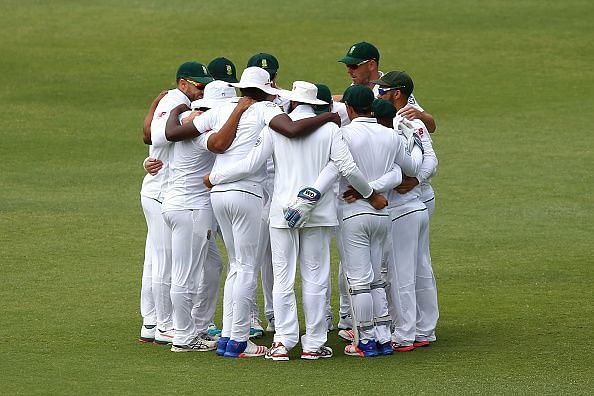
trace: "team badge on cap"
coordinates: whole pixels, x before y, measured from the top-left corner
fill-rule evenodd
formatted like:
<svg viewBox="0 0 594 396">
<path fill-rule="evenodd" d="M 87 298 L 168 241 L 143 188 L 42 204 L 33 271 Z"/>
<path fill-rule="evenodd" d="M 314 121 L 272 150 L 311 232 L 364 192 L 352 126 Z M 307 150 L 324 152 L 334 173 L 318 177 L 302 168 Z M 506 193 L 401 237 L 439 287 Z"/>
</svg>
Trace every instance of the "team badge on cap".
<svg viewBox="0 0 594 396">
<path fill-rule="evenodd" d="M 233 71 L 231 65 L 226 65 L 226 69 L 227 75 L 232 75 L 233 73 Z"/>
</svg>

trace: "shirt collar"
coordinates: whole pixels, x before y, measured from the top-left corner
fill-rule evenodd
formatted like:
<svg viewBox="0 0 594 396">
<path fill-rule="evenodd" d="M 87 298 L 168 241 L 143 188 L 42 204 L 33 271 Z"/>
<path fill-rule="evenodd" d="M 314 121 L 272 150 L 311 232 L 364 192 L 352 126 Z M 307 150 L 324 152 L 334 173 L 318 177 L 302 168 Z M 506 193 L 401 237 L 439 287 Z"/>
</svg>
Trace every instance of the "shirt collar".
<svg viewBox="0 0 594 396">
<path fill-rule="evenodd" d="M 355 122 L 364 123 L 376 123 L 377 125 L 377 121 L 376 118 L 368 117 L 357 117 L 351 121 L 351 123 Z"/>
<path fill-rule="evenodd" d="M 300 104 L 290 113 L 295 115 L 302 114 L 306 115 L 313 114 L 315 115 L 312 105 L 308 104 Z"/>
</svg>

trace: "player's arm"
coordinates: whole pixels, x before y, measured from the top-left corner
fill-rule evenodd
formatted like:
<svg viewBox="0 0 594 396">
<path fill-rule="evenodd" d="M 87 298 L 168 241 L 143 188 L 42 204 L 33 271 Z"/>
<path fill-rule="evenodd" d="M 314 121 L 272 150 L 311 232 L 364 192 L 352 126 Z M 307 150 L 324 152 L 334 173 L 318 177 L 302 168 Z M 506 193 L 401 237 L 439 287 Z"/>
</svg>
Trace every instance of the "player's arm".
<svg viewBox="0 0 594 396">
<path fill-rule="evenodd" d="M 249 97 L 242 97 L 225 123 L 220 130 L 210 135 L 207 144 L 208 150 L 215 153 L 224 153 L 231 145 L 236 135 L 238 125 L 242 115 L 251 105 L 255 103 L 255 100 Z"/>
<path fill-rule="evenodd" d="M 340 118 L 336 113 L 327 112 L 316 116 L 295 121 L 293 121 L 286 113 L 279 114 L 272 118 L 269 125 L 272 129 L 286 137 L 291 138 L 305 136 L 311 133 L 319 128 L 323 125 L 329 122 L 333 122 L 340 126 Z"/>
<path fill-rule="evenodd" d="M 212 173 L 205 178 L 205 185 L 209 186 L 220 184 L 228 183 L 243 179 L 251 175 L 260 169 L 268 158 L 272 155 L 273 150 L 273 146 L 269 128 L 265 127 L 262 131 L 255 146 L 251 150 L 246 157 L 227 168 L 218 170 Z"/>
<path fill-rule="evenodd" d="M 151 157 L 147 157 L 143 162 L 143 167 L 147 173 L 148 173 L 152 176 L 154 176 L 162 169 L 163 165 L 162 161 L 158 159 Z"/>
<path fill-rule="evenodd" d="M 167 91 L 162 91 L 154 100 L 151 105 L 144 120 L 143 125 L 143 142 L 148 145 L 152 145 L 151 136 L 151 123 L 154 117 L 154 114 L 157 107 L 162 98 L 169 92 Z"/>
<path fill-rule="evenodd" d="M 401 168 L 395 162 L 392 168 L 386 173 L 379 178 L 373 181 L 369 182 L 369 184 L 375 191 L 380 192 L 386 192 L 394 188 L 402 183 L 403 176 Z"/>
<path fill-rule="evenodd" d="M 185 104 L 180 104 L 171 110 L 165 126 L 165 136 L 168 142 L 172 142 L 179 141 L 199 136 L 200 134 L 194 125 L 194 123 L 188 123 L 181 125 L 179 120 L 180 118 L 180 114 L 191 109 Z"/>
<path fill-rule="evenodd" d="M 436 171 L 438 163 L 437 157 L 433 148 L 431 139 L 426 128 L 424 127 L 417 129 L 418 133 L 422 136 L 421 140 L 423 145 L 423 160 L 417 175 L 413 177 L 405 177 L 401 184 L 398 185 L 395 190 L 402 194 L 407 193 L 415 187 L 434 175 Z"/>
</svg>

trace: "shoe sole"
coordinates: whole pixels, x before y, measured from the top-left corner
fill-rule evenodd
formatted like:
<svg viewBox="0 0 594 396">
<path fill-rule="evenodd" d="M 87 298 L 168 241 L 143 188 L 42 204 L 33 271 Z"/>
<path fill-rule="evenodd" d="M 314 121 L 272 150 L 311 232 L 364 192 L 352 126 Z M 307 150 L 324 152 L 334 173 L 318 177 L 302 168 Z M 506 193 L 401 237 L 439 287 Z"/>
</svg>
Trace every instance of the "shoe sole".
<svg viewBox="0 0 594 396">
<path fill-rule="evenodd" d="M 178 353 L 183 352 L 206 352 L 211 351 L 217 349 L 215 348 L 203 349 L 183 348 L 175 346 L 172 346 L 171 351 L 174 352 Z"/>
<path fill-rule="evenodd" d="M 153 343 L 155 341 L 154 338 L 140 337 L 139 337 L 138 341 L 142 343 Z"/>
<path fill-rule="evenodd" d="M 430 346 L 430 342 L 428 341 L 417 341 L 413 343 L 413 345 L 415 348 L 419 348 L 426 347 Z"/>
<path fill-rule="evenodd" d="M 270 360 L 277 361 L 289 361 L 289 357 L 288 355 L 272 356 L 265 355 L 265 358 Z"/>
<path fill-rule="evenodd" d="M 306 354 L 302 354 L 301 357 L 301 359 L 308 360 L 315 360 L 327 358 L 330 358 L 334 355 L 320 355 Z"/>
<path fill-rule="evenodd" d="M 163 341 L 154 339 L 156 340 L 152 341 L 156 344 L 161 345 L 165 345 L 172 344 L 172 341 Z"/>
<path fill-rule="evenodd" d="M 414 350 L 414 346 L 412 345 L 408 346 L 396 347 L 393 347 L 393 351 L 398 352 L 409 352 Z"/>
</svg>

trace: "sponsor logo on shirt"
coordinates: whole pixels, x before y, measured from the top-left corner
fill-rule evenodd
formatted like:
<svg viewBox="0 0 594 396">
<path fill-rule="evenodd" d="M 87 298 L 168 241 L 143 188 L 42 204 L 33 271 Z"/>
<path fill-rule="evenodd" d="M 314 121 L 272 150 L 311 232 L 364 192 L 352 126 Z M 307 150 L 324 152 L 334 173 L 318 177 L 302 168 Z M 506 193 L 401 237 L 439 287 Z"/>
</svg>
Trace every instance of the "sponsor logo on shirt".
<svg viewBox="0 0 594 396">
<path fill-rule="evenodd" d="M 417 103 L 416 102 L 415 98 L 411 95 L 410 97 L 409 95 L 408 102 L 408 103 L 413 105 Z"/>
</svg>

